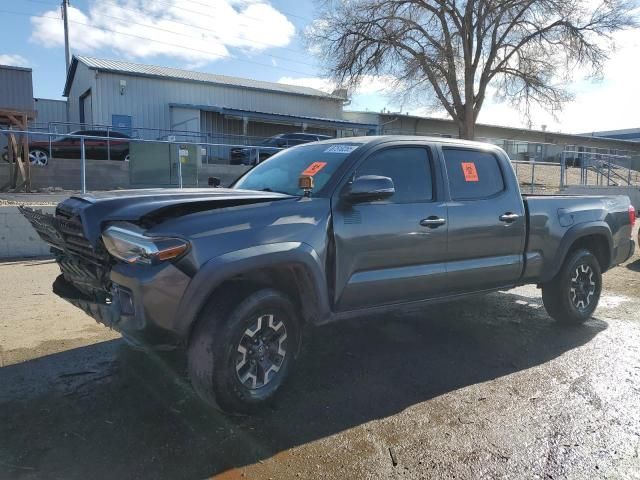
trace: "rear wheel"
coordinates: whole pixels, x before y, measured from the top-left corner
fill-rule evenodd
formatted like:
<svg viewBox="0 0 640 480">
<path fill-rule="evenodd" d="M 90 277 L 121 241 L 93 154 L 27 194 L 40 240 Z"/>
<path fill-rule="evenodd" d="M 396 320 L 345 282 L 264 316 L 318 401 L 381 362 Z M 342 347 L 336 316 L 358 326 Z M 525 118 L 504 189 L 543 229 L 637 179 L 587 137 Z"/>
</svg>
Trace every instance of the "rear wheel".
<svg viewBox="0 0 640 480">
<path fill-rule="evenodd" d="M 261 289 L 244 298 L 236 300 L 228 295 L 215 297 L 204 310 L 189 344 L 188 353 L 189 372 L 194 389 L 207 402 L 228 412 L 249 413 L 267 404 L 281 387 L 297 355 L 300 344 L 300 330 L 294 306 L 286 296 L 274 289 Z"/>
<path fill-rule="evenodd" d="M 598 304 L 602 287 L 602 275 L 598 260 L 589 250 L 579 249 L 569 254 L 560 271 L 550 282 L 543 285 L 542 290 L 544 306 L 550 316 L 559 322 L 567 324 L 581 324 L 591 317 Z"/>
</svg>

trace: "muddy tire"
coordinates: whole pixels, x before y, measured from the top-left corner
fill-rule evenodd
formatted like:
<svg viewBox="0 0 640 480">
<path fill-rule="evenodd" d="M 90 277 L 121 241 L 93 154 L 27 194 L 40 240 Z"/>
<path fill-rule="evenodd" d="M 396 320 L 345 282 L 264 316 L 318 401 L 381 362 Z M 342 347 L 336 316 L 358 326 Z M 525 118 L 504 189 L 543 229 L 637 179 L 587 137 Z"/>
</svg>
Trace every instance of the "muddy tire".
<svg viewBox="0 0 640 480">
<path fill-rule="evenodd" d="M 299 351 L 300 343 L 300 326 L 295 308 L 289 299 L 281 292 L 271 289 L 260 289 L 244 297 L 237 295 L 221 295 L 213 298 L 202 312 L 188 346 L 188 369 L 194 389 L 204 401 L 228 413 L 252 413 L 270 402 L 283 383 Z"/>
<path fill-rule="evenodd" d="M 543 302 L 546 310 L 551 317 L 560 323 L 574 325 L 583 323 L 591 317 L 598 304 L 602 287 L 602 277 L 601 270 L 598 260 L 589 250 L 582 249 L 570 252 L 558 274 L 549 282 L 543 285 L 542 290 Z"/>
</svg>

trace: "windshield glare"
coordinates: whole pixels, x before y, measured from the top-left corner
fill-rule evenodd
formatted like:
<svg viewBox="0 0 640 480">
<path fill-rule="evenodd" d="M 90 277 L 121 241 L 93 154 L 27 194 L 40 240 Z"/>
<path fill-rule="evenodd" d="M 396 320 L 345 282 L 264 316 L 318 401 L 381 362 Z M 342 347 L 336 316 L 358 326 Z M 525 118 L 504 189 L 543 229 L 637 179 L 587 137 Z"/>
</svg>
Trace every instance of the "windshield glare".
<svg viewBox="0 0 640 480">
<path fill-rule="evenodd" d="M 259 164 L 236 182 L 233 188 L 240 189 L 280 192 L 292 195 L 303 195 L 302 190 L 298 188 L 298 180 L 301 175 L 312 175 L 314 180 L 314 192 L 321 190 L 333 174 L 353 150 L 362 144 L 344 142 L 340 144 L 333 143 L 327 144 L 312 144 L 304 145 L 282 151 Z"/>
<path fill-rule="evenodd" d="M 271 137 L 261 142 L 261 145 L 270 146 L 277 146 L 279 140 L 283 140 L 282 139 L 281 137 Z"/>
</svg>

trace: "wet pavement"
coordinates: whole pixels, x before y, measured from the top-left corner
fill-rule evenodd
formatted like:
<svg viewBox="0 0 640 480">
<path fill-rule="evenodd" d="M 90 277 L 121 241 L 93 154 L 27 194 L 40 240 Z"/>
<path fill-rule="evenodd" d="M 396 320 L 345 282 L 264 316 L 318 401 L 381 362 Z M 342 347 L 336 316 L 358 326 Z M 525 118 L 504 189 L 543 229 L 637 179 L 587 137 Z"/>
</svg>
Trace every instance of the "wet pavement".
<svg viewBox="0 0 640 480">
<path fill-rule="evenodd" d="M 19 262 L 0 264 L 0 444 L 0 478 L 185 478 L 350 478 L 640 478 L 640 258 L 606 273 L 604 296 L 593 320 L 578 328 L 561 327 L 552 322 L 542 307 L 539 289 L 529 286 L 408 314 L 364 319 L 326 326 L 307 332 L 302 356 L 275 406 L 255 417 L 227 417 L 208 409 L 191 393 L 184 363 L 176 353 L 147 354 L 129 349 L 121 339 L 49 293 L 57 268 L 51 262 Z"/>
</svg>

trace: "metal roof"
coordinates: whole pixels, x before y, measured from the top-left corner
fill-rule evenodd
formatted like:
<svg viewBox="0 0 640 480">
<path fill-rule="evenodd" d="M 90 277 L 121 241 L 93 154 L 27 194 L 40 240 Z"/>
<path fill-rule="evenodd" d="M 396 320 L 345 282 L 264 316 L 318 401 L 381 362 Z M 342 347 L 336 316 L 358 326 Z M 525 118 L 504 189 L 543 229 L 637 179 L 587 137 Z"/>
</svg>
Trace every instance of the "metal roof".
<svg viewBox="0 0 640 480">
<path fill-rule="evenodd" d="M 69 69 L 64 90 L 64 96 L 68 95 L 78 62 L 81 62 L 89 68 L 94 70 L 140 76 L 171 79 L 192 82 L 197 82 L 253 89 L 324 98 L 341 101 L 346 100 L 340 96 L 330 94 L 313 88 L 228 76 L 152 65 L 140 64 L 117 60 L 102 59 L 88 56 L 74 56 Z"/>
</svg>

